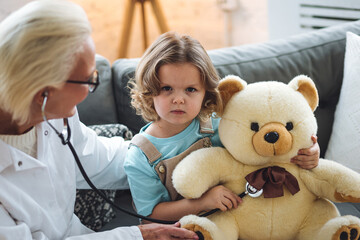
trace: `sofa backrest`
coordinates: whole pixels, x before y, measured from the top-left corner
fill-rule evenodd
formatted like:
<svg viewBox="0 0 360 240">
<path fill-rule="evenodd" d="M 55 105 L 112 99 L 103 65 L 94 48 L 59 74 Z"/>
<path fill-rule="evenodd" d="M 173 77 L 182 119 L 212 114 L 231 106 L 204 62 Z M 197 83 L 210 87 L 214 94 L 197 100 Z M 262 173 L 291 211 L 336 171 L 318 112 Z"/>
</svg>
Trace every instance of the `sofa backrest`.
<svg viewBox="0 0 360 240">
<path fill-rule="evenodd" d="M 116 112 L 116 105 L 114 95 L 115 93 L 113 89 L 113 80 L 110 63 L 103 57 L 99 55 L 96 55 L 96 67 L 99 74 L 100 84 L 94 93 L 90 93 L 85 100 L 78 105 L 78 110 L 80 119 L 84 124 L 89 125 L 101 124 L 118 123 L 118 118 Z"/>
<path fill-rule="evenodd" d="M 335 109 L 339 97 L 343 74 L 343 68 L 346 32 L 350 31 L 360 35 L 360 21 L 356 21 L 302 34 L 295 36 L 269 42 L 217 49 L 208 52 L 221 78 L 230 74 L 238 75 L 249 83 L 260 81 L 276 80 L 287 83 L 294 77 L 300 74 L 305 74 L 313 79 L 317 87 L 320 99 L 318 108 L 315 113 L 319 127 L 318 134 L 322 157 L 326 149 L 331 132 Z M 79 105 L 80 118 L 86 124 L 92 124 L 118 122 L 126 125 L 135 133 L 146 123 L 135 112 L 130 105 L 129 90 L 127 86 L 128 80 L 134 76 L 134 72 L 139 59 L 119 59 L 112 64 L 112 79 L 107 79 L 109 66 L 106 60 L 98 55 L 97 63 L 102 81 L 98 90 Z"/>
</svg>

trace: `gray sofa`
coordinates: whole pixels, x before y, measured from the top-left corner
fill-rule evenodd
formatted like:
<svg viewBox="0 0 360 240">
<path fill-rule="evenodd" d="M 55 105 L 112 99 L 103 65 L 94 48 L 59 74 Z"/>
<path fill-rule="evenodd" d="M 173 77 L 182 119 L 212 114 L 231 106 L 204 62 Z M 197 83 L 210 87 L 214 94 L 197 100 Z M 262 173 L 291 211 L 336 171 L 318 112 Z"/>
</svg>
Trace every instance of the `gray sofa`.
<svg viewBox="0 0 360 240">
<path fill-rule="evenodd" d="M 321 156 L 324 156 L 332 129 L 335 108 L 338 101 L 342 82 L 346 32 L 350 31 L 360 35 L 360 20 L 287 38 L 269 42 L 212 50 L 208 52 L 221 78 L 229 74 L 238 75 L 249 83 L 259 81 L 278 80 L 286 83 L 295 76 L 301 74 L 307 75 L 313 79 L 318 89 L 320 98 L 319 105 L 315 113 L 319 124 L 318 139 L 321 150 Z M 101 84 L 95 93 L 89 95 L 87 99 L 78 106 L 81 121 L 88 125 L 112 123 L 122 123 L 135 133 L 145 124 L 130 106 L 129 91 L 127 87 L 128 80 L 134 76 L 134 71 L 139 59 L 119 59 L 110 66 L 109 62 L 101 56 L 97 56 L 97 68 L 100 72 Z M 341 214 L 349 213 L 360 217 L 360 204 L 338 204 Z"/>
</svg>

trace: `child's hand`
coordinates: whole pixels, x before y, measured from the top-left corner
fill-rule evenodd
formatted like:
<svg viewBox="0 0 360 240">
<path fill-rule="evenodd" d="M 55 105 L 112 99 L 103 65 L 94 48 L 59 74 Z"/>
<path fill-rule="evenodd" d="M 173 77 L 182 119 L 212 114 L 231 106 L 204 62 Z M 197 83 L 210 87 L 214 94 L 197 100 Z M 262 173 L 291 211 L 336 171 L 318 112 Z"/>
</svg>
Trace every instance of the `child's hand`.
<svg viewBox="0 0 360 240">
<path fill-rule="evenodd" d="M 242 203 L 242 199 L 237 195 L 227 188 L 221 185 L 219 185 L 210 189 L 206 192 L 205 192 L 201 198 L 203 206 L 204 206 L 204 211 L 207 211 L 218 208 L 222 211 L 224 211 L 228 210 L 232 208 L 236 208 L 238 207 L 238 203 Z"/>
<path fill-rule="evenodd" d="M 317 142 L 317 136 L 312 136 L 311 138 L 314 144 L 309 148 L 305 149 L 301 149 L 298 151 L 298 155 L 292 158 L 291 162 L 296 164 L 302 168 L 306 169 L 310 169 L 314 168 L 318 165 L 319 161 L 320 152 L 320 148 Z"/>
</svg>

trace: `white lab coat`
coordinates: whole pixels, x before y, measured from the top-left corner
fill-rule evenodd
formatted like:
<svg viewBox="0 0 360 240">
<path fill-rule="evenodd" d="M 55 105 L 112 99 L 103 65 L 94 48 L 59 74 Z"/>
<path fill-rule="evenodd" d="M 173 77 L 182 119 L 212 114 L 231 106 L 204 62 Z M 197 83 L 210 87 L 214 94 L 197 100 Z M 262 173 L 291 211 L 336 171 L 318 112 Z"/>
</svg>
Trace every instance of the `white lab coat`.
<svg viewBox="0 0 360 240">
<path fill-rule="evenodd" d="M 44 122 L 36 126 L 37 136 L 37 160 L 0 140 L 0 239 L 16 240 L 45 239 L 57 240 L 64 239 L 74 240 L 87 239 L 119 239 L 128 240 L 142 239 L 139 228 L 135 226 L 118 228 L 110 231 L 94 233 L 83 225 L 73 213 L 76 192 L 76 188 L 89 188 L 78 170 L 73 156 L 67 145 L 63 146 L 57 134 Z M 95 133 L 80 122 L 77 114 L 68 120 L 72 135 L 71 140 L 83 164 L 84 168 L 97 187 L 111 189 L 127 189 L 128 185 L 123 167 L 123 161 L 129 144 L 121 138 L 111 138 L 97 137 Z M 60 133 L 63 127 L 63 119 L 50 121 Z"/>
</svg>

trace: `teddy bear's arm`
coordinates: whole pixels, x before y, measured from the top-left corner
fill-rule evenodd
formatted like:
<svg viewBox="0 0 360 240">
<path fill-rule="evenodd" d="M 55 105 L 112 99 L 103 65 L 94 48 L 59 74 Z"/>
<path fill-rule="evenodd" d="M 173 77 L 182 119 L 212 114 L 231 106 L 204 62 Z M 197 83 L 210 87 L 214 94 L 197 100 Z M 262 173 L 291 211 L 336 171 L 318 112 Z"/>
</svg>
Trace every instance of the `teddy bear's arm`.
<svg viewBox="0 0 360 240">
<path fill-rule="evenodd" d="M 324 159 L 320 159 L 318 167 L 311 170 L 301 170 L 300 176 L 303 181 L 308 189 L 316 195 L 320 197 L 323 197 L 336 202 L 360 202 L 360 174 L 334 161 Z"/>
<path fill-rule="evenodd" d="M 174 187 L 180 194 L 186 198 L 198 198 L 211 187 L 223 182 L 227 174 L 229 174 L 233 168 L 236 162 L 228 152 L 226 149 L 219 147 L 214 147 L 210 148 L 202 149 L 193 152 L 183 159 L 176 167 L 173 173 L 172 178 Z"/>
</svg>

